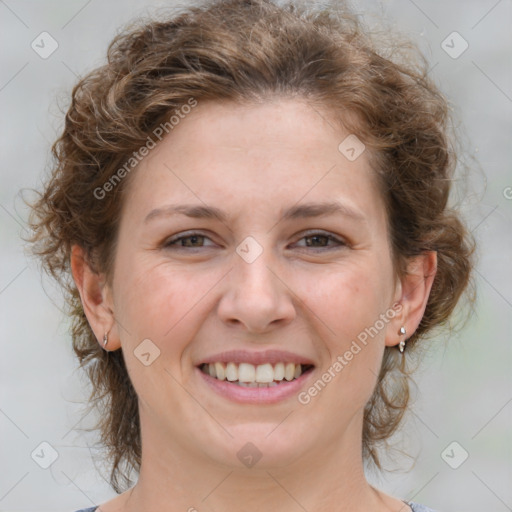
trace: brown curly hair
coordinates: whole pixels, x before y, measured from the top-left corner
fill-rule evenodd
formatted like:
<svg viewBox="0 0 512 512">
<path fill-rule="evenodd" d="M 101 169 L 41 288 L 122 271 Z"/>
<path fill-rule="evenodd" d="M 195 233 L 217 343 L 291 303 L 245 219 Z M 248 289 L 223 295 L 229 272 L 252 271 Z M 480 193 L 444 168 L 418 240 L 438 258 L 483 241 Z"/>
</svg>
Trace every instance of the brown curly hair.
<svg viewBox="0 0 512 512">
<path fill-rule="evenodd" d="M 335 2 L 327 9 L 288 4 L 279 6 L 270 0 L 221 0 L 194 5 L 161 19 L 140 19 L 115 37 L 108 49 L 108 62 L 82 78 L 74 88 L 62 135 L 52 146 L 54 164 L 50 178 L 32 207 L 33 251 L 41 258 L 45 268 L 64 287 L 72 323 L 73 347 L 93 386 L 89 402 L 101 410 L 98 427 L 112 465 L 110 483 L 117 493 L 123 491 L 118 477 L 131 484 L 121 467 L 140 470 L 141 444 L 137 397 L 125 367 L 122 350 L 102 351 L 89 325 L 70 271 L 71 246 L 82 246 L 93 269 L 111 276 L 120 212 L 129 179 L 120 180 L 100 201 L 94 192 L 114 175 L 148 139 L 152 132 L 190 99 L 239 102 L 263 102 L 273 97 L 298 97 L 339 119 L 341 125 L 365 143 L 386 207 L 395 274 L 403 277 L 408 259 L 425 251 L 437 251 L 437 271 L 422 321 L 407 342 L 407 363 L 434 328 L 449 325 L 448 321 L 463 292 L 468 294 L 468 304 L 474 304 L 473 259 L 475 243 L 456 210 L 447 204 L 457 162 L 454 139 L 449 137 L 449 104 L 429 77 L 426 59 L 412 42 L 392 42 L 387 50 L 342 3 Z M 409 371 L 396 349 L 386 348 L 376 388 L 364 411 L 363 456 L 381 467 L 376 449 L 395 432 L 409 403 Z"/>
</svg>

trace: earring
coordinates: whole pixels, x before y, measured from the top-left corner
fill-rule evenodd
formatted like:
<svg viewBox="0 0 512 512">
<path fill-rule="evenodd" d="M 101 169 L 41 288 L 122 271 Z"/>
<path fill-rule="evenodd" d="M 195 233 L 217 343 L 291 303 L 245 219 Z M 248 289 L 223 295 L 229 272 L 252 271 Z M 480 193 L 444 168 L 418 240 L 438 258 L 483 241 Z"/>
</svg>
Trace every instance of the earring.
<svg viewBox="0 0 512 512">
<path fill-rule="evenodd" d="M 405 339 L 404 339 L 400 341 L 399 345 L 399 349 L 400 353 L 403 353 L 405 349 L 405 345 L 406 343 Z M 406 330 L 404 326 L 401 326 L 399 332 L 400 335 L 404 335 L 406 334 Z"/>
<path fill-rule="evenodd" d="M 108 342 L 108 335 L 109 334 L 105 333 L 103 339 L 103 345 L 105 348 Z"/>
</svg>

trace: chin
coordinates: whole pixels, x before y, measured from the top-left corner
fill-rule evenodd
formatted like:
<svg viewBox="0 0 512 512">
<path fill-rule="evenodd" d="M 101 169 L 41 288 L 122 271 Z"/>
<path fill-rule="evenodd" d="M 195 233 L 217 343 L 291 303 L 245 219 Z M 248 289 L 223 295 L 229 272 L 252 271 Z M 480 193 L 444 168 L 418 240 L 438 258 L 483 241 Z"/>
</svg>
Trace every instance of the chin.
<svg viewBox="0 0 512 512">
<path fill-rule="evenodd" d="M 244 467 L 250 469 L 269 470 L 286 467 L 304 455 L 309 447 L 305 440 L 309 438 L 304 432 L 301 436 L 299 431 L 294 432 L 290 425 L 285 426 L 279 422 L 258 422 L 239 424 L 226 428 L 233 437 L 224 436 L 220 444 L 210 443 L 204 449 L 212 458 L 234 470 L 244 469 Z"/>
</svg>

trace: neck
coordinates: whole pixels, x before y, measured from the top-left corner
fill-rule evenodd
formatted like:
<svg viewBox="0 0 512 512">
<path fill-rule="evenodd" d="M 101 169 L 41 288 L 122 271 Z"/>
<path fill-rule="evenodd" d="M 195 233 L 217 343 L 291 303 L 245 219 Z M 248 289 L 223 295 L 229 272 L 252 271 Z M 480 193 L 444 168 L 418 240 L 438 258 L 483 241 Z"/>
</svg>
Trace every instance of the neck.
<svg viewBox="0 0 512 512">
<path fill-rule="evenodd" d="M 143 444 L 141 467 L 138 482 L 127 494 L 127 498 L 122 510 L 126 512 L 172 512 L 177 511 L 200 512 L 208 510 L 259 512 L 263 510 L 280 510 L 286 512 L 320 512 L 397 511 L 404 512 L 409 509 L 404 503 L 387 496 L 370 486 L 365 477 L 361 452 L 361 436 L 362 418 L 355 418 L 341 437 L 336 433 L 336 444 L 323 444 L 313 448 L 288 464 L 263 465 L 264 458 L 251 468 L 224 465 L 198 454 L 191 456 L 189 447 L 182 447 L 141 416 L 141 429 Z"/>
</svg>

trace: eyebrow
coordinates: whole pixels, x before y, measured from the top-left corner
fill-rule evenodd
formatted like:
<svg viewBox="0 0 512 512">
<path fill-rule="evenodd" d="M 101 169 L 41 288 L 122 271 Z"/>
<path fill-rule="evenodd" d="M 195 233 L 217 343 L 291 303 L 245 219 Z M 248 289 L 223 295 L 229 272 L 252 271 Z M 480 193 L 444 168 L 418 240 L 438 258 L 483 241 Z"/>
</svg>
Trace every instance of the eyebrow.
<svg viewBox="0 0 512 512">
<path fill-rule="evenodd" d="M 336 214 L 345 216 L 360 222 L 365 222 L 366 218 L 363 214 L 344 204 L 337 201 L 316 203 L 311 202 L 291 207 L 282 212 L 280 220 L 287 220 L 309 218 L 313 218 Z M 162 208 L 153 209 L 146 217 L 144 222 L 147 223 L 154 219 L 161 217 L 167 217 L 181 214 L 192 218 L 201 219 L 215 219 L 225 223 L 229 221 L 229 215 L 224 211 L 218 208 L 212 206 L 208 206 L 187 204 L 179 205 L 168 205 Z"/>
</svg>

